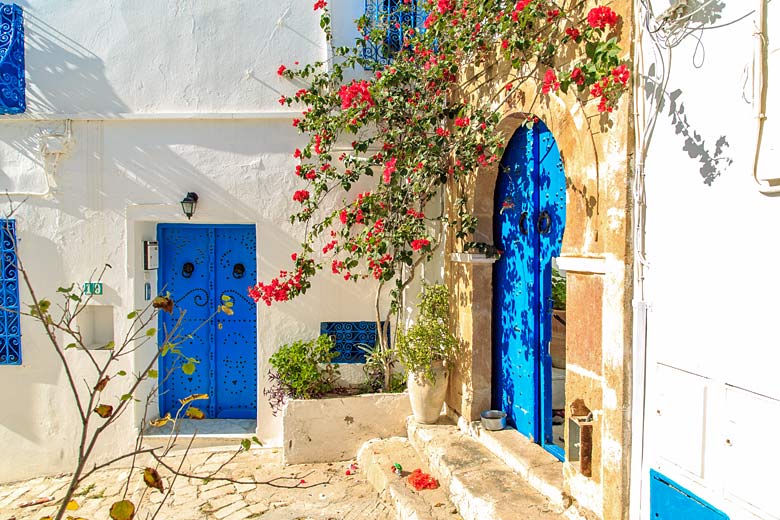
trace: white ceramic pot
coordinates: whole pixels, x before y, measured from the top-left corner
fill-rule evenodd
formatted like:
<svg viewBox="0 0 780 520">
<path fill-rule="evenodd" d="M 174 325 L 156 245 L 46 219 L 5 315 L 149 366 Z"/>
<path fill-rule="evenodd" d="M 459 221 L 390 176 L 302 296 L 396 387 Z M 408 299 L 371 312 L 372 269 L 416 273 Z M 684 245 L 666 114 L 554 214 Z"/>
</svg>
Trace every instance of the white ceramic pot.
<svg viewBox="0 0 780 520">
<path fill-rule="evenodd" d="M 418 423 L 427 424 L 431 424 L 436 423 L 441 413 L 447 388 L 449 372 L 444 366 L 442 362 L 435 362 L 433 366 L 433 371 L 435 378 L 435 384 L 423 378 L 423 374 L 409 373 L 407 384 L 414 418 Z"/>
</svg>

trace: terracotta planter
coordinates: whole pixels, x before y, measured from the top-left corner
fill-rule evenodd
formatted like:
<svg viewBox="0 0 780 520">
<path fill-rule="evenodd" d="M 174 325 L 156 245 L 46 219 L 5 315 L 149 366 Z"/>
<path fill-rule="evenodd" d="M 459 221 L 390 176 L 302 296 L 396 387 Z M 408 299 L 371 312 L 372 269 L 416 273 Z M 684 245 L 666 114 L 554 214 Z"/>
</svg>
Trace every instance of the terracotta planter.
<svg viewBox="0 0 780 520">
<path fill-rule="evenodd" d="M 408 378 L 407 386 L 413 415 L 416 422 L 424 424 L 431 424 L 436 423 L 440 415 L 444 401 L 448 383 L 449 372 L 444 366 L 442 362 L 435 362 L 433 366 L 433 371 L 435 378 L 435 383 L 431 383 L 420 374 L 410 372 Z"/>
<path fill-rule="evenodd" d="M 552 366 L 555 368 L 566 369 L 566 311 L 558 310 L 553 310 L 551 325 L 551 339 L 549 349 L 552 360 Z"/>
</svg>

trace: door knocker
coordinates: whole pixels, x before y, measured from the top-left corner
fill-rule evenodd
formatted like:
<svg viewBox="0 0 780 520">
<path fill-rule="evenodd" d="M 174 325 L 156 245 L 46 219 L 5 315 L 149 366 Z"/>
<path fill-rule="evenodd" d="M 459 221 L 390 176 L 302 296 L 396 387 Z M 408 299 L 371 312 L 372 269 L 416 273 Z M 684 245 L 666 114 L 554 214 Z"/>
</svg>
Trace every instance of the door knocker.
<svg viewBox="0 0 780 520">
<path fill-rule="evenodd" d="M 544 210 L 540 215 L 537 224 L 537 229 L 540 234 L 545 234 L 549 232 L 551 228 L 552 220 L 548 212 Z"/>
<path fill-rule="evenodd" d="M 528 235 L 528 231 L 526 222 L 528 216 L 528 212 L 525 211 L 521 213 L 519 221 L 519 227 L 521 234 L 526 235 Z"/>
<path fill-rule="evenodd" d="M 234 278 L 239 279 L 243 277 L 245 273 L 245 267 L 242 263 L 238 263 L 234 265 L 233 269 L 232 274 Z"/>
<path fill-rule="evenodd" d="M 186 262 L 183 266 L 182 268 L 182 272 L 181 273 L 184 278 L 190 278 L 192 275 L 194 271 L 194 264 L 190 262 Z"/>
</svg>

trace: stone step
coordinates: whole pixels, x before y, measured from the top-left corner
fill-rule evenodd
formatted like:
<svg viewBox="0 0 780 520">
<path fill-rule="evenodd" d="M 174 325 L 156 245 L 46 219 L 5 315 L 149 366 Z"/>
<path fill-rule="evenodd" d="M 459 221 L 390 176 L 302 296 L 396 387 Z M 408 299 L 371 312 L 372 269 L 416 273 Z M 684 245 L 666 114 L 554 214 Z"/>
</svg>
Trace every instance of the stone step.
<svg viewBox="0 0 780 520">
<path fill-rule="evenodd" d="M 417 491 L 407 482 L 407 477 L 414 469 L 419 468 L 425 472 L 429 471 L 406 438 L 394 437 L 386 439 L 373 439 L 363 444 L 358 453 L 359 470 L 373 486 L 384 500 L 395 508 L 397 520 L 462 520 L 456 509 L 448 499 L 445 491 L 441 486 L 437 489 Z M 392 471 L 394 462 L 400 464 L 404 471 L 400 477 Z"/>
<path fill-rule="evenodd" d="M 517 520 L 557 520 L 570 517 L 563 499 L 553 501 L 528 484 L 522 476 L 517 473 L 480 442 L 463 432 L 450 420 L 443 416 L 436 425 L 420 425 L 410 417 L 407 423 L 409 441 L 448 493 L 450 498 L 464 520 Z"/>
</svg>

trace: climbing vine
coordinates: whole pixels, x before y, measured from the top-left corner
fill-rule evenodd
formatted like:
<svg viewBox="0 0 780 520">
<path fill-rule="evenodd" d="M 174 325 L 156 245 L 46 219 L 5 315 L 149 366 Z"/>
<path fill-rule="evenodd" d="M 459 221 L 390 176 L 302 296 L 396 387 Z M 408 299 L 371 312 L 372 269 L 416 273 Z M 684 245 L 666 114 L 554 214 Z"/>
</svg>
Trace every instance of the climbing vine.
<svg viewBox="0 0 780 520">
<path fill-rule="evenodd" d="M 457 186 L 478 168 L 498 164 L 504 143 L 496 128 L 505 102 L 531 84 L 542 97 L 571 93 L 584 104 L 594 100 L 598 113 L 612 112 L 631 76 L 617 40 L 621 19 L 610 7 L 602 5 L 586 9 L 585 2 L 534 0 L 388 0 L 388 11 L 371 19 L 365 16 L 357 21 L 361 36 L 352 47 L 333 48 L 334 62 L 279 67 L 277 74 L 304 87 L 279 98 L 280 105 L 301 107 L 302 113 L 292 124 L 309 137 L 307 145 L 293 152 L 299 163 L 292 173 L 301 179 L 300 187 L 290 196 L 300 206 L 289 219 L 303 229 L 301 248 L 291 256 L 292 266 L 268 282 L 261 281 L 249 291 L 253 299 L 269 304 L 294 298 L 307 291 L 315 274 L 323 269 L 348 281 L 377 280 L 377 323 L 381 322 L 379 303 L 384 290 L 389 289 L 388 316 L 398 311 L 402 292 L 415 276 L 417 266 L 429 259 L 442 239 L 445 223 L 456 237 L 467 239 L 477 226 L 466 199 L 453 190 L 454 210 L 449 216 L 433 202 L 443 195 L 447 186 Z M 318 0 L 312 7 L 321 12 L 321 26 L 330 42 L 330 15 L 326 1 Z M 385 60 L 368 59 L 367 46 L 379 47 Z M 469 95 L 489 88 L 490 96 Z M 400 42 L 391 43 L 390 34 L 400 35 Z M 536 119 L 529 114 L 527 124 L 532 125 Z"/>
</svg>

